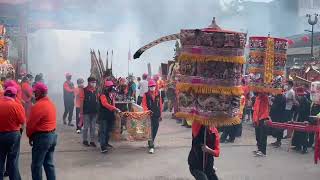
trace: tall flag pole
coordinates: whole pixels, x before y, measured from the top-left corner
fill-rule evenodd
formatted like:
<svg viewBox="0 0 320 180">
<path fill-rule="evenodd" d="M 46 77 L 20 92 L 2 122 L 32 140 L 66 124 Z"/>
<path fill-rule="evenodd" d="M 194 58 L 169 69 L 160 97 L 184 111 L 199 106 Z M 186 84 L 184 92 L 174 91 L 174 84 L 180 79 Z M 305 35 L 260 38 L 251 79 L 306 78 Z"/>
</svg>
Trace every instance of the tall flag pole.
<svg viewBox="0 0 320 180">
<path fill-rule="evenodd" d="M 130 61 L 132 60 L 131 51 L 131 44 L 129 40 L 129 45 L 128 58 L 128 77 L 130 74 Z"/>
<path fill-rule="evenodd" d="M 106 69 L 107 71 L 109 69 L 108 60 L 109 62 L 108 57 L 108 51 L 107 51 L 106 64 Z"/>
<path fill-rule="evenodd" d="M 112 49 L 111 62 L 111 73 L 113 70 L 113 55 L 114 57 L 113 49 Z"/>
</svg>

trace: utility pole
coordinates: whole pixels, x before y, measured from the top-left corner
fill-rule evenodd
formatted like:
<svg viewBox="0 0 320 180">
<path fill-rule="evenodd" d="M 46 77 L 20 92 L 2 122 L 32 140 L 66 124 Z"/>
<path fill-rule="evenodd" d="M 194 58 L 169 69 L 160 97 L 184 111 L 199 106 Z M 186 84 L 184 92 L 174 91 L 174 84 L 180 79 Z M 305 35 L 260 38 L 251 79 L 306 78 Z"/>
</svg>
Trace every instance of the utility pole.
<svg viewBox="0 0 320 180">
<path fill-rule="evenodd" d="M 311 57 L 314 58 L 314 48 L 313 50 L 314 46 L 314 27 L 317 23 L 318 21 L 318 16 L 320 15 L 315 13 L 314 15 L 308 14 L 306 16 L 308 19 L 309 26 L 310 24 L 312 28 L 311 27 L 311 31 L 310 30 L 306 30 L 307 32 L 311 32 L 311 53 Z M 314 19 L 311 18 L 314 16 Z"/>
</svg>

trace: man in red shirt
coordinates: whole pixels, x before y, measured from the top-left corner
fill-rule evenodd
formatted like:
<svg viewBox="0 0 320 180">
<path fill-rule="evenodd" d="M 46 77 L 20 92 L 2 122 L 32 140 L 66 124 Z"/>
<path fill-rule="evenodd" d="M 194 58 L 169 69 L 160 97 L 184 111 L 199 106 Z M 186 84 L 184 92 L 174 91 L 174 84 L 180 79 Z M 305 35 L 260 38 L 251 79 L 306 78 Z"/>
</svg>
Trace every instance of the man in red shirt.
<svg viewBox="0 0 320 180">
<path fill-rule="evenodd" d="M 257 151 L 253 151 L 256 156 L 261 157 L 265 157 L 266 155 L 267 137 L 267 133 L 268 129 L 266 123 L 266 122 L 269 118 L 269 98 L 267 94 L 263 93 L 259 93 L 257 96 L 254 106 L 254 110 L 253 119 L 255 127 L 255 132 L 258 150 Z"/>
<path fill-rule="evenodd" d="M 77 81 L 77 85 L 78 87 L 74 89 L 75 100 L 76 112 L 76 132 L 78 135 L 81 131 L 82 126 L 83 122 L 81 124 L 81 118 L 83 118 L 83 116 L 81 116 L 81 101 L 80 97 L 84 95 L 81 94 L 83 94 L 84 84 L 84 80 L 81 78 L 80 77 Z"/>
<path fill-rule="evenodd" d="M 4 96 L 0 98 L 0 158 L 0 179 L 3 179 L 4 165 L 7 157 L 7 170 L 10 180 L 21 180 L 19 169 L 19 159 L 20 143 L 21 135 L 20 131 L 21 125 L 25 123 L 26 118 L 25 116 L 25 112 L 22 105 L 15 101 L 17 94 L 17 88 L 10 86 L 5 89 Z"/>
<path fill-rule="evenodd" d="M 115 112 L 119 112 L 121 111 L 117 108 L 115 106 L 113 90 L 114 85 L 112 81 L 105 81 L 105 87 L 103 92 L 99 99 L 100 103 L 99 114 L 99 124 L 100 126 L 99 131 L 100 137 L 101 153 L 105 153 L 108 151 L 107 148 L 112 148 L 112 147 L 109 143 L 110 134 L 114 125 L 115 119 Z"/>
<path fill-rule="evenodd" d="M 149 90 L 147 93 L 146 92 L 143 98 L 142 104 L 144 111 L 150 111 L 152 112 L 151 121 L 151 128 L 152 140 L 148 142 L 149 149 L 149 153 L 152 154 L 154 153 L 154 141 L 156 137 L 158 131 L 159 125 L 159 121 L 161 121 L 162 107 L 162 101 L 161 97 L 156 89 L 157 84 L 156 83 L 153 79 L 148 82 Z"/>
<path fill-rule="evenodd" d="M 28 118 L 29 116 L 32 104 L 32 99 L 33 93 L 32 95 L 31 79 L 30 80 L 27 76 L 23 78 L 22 81 L 21 87 L 22 91 L 22 95 L 23 105 L 25 109 L 26 115 Z"/>
<path fill-rule="evenodd" d="M 52 101 L 47 96 L 48 89 L 46 85 L 41 82 L 38 82 L 33 89 L 35 97 L 36 103 L 31 109 L 30 117 L 27 123 L 27 135 L 29 138 L 29 142 L 32 147 L 32 165 L 31 163 L 32 179 L 35 180 L 42 180 L 42 166 L 43 166 L 48 180 L 54 180 L 56 179 L 54 163 L 53 163 L 55 147 L 57 142 L 57 134 L 55 133 L 56 125 L 56 108 Z"/>
<path fill-rule="evenodd" d="M 18 83 L 16 81 L 12 80 L 9 80 L 5 81 L 4 87 L 5 89 L 9 87 L 13 87 L 17 89 L 17 94 L 15 100 L 20 103 L 23 103 L 22 97 L 22 93 L 20 85 L 18 85 Z"/>
<path fill-rule="evenodd" d="M 214 157 L 219 157 L 220 153 L 220 142 L 219 133 L 217 129 L 213 127 L 207 127 L 198 123 L 198 122 L 194 121 L 192 125 L 192 146 L 189 154 L 188 159 L 189 168 L 191 173 L 197 180 L 200 179 L 218 180 L 214 166 Z"/>
<path fill-rule="evenodd" d="M 71 80 L 72 76 L 70 73 L 67 73 L 66 76 L 66 80 L 63 85 L 63 92 L 64 102 L 65 110 L 63 116 L 63 123 L 66 124 L 67 124 L 66 119 L 68 115 L 68 126 L 74 126 L 72 123 L 73 114 L 74 108 L 74 97 L 75 99 L 74 90 L 74 85 Z"/>
</svg>

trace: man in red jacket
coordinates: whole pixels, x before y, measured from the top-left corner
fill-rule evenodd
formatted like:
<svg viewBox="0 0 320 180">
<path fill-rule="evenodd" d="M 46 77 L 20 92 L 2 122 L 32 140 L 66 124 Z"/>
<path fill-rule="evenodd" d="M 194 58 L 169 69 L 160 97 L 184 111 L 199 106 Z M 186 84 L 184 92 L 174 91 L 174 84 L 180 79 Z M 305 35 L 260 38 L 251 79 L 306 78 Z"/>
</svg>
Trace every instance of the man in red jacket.
<svg viewBox="0 0 320 180">
<path fill-rule="evenodd" d="M 46 85 L 41 82 L 38 82 L 33 89 L 36 101 L 35 105 L 31 109 L 30 117 L 27 123 L 27 135 L 29 138 L 29 142 L 32 147 L 32 165 L 31 163 L 32 179 L 35 180 L 42 180 L 42 166 L 43 166 L 48 180 L 56 180 L 55 169 L 53 159 L 55 148 L 57 141 L 57 134 L 55 133 L 56 125 L 56 108 L 52 101 L 47 96 L 48 89 Z"/>
<path fill-rule="evenodd" d="M 63 85 L 63 92 L 64 102 L 65 110 L 63 116 L 63 123 L 66 124 L 67 124 L 67 123 L 66 119 L 68 115 L 68 127 L 69 126 L 74 126 L 72 123 L 73 114 L 74 108 L 74 97 L 75 99 L 74 90 L 74 85 L 71 80 L 72 76 L 70 73 L 67 73 L 66 76 L 66 80 Z"/>
<path fill-rule="evenodd" d="M 264 157 L 266 156 L 267 136 L 267 131 L 268 129 L 266 125 L 266 122 L 269 118 L 269 98 L 267 94 L 263 93 L 259 93 L 256 99 L 254 106 L 254 110 L 253 119 L 255 127 L 255 132 L 258 150 L 253 152 L 255 155 L 259 157 Z"/>
<path fill-rule="evenodd" d="M 162 119 L 161 117 L 162 111 L 162 101 L 161 97 L 159 93 L 160 92 L 156 90 L 157 83 L 153 80 L 151 80 L 148 82 L 149 90 L 147 93 L 146 92 L 143 98 L 142 104 L 144 111 L 150 111 L 152 112 L 151 119 L 151 130 L 152 138 L 149 142 L 148 140 L 149 152 L 151 154 L 155 153 L 154 152 L 154 141 L 156 137 L 158 131 L 159 125 L 159 121 L 163 120 Z"/>
<path fill-rule="evenodd" d="M 107 149 L 113 147 L 109 144 L 110 134 L 114 125 L 115 121 L 115 112 L 119 112 L 121 111 L 117 108 L 115 106 L 114 96 L 112 90 L 113 92 L 113 87 L 114 85 L 112 81 L 105 81 L 105 87 L 103 92 L 99 99 L 100 104 L 99 113 L 99 121 L 100 129 L 99 127 L 100 133 L 99 132 L 100 137 L 101 153 L 105 153 L 109 150 Z"/>
<path fill-rule="evenodd" d="M 7 170 L 10 180 L 21 180 L 19 169 L 19 161 L 20 145 L 21 133 L 20 131 L 21 125 L 25 123 L 26 118 L 24 109 L 22 105 L 15 100 L 17 93 L 17 88 L 10 86 L 5 89 L 4 96 L 0 98 L 0 158 L 0 179 L 3 179 L 4 165 L 7 157 Z"/>
</svg>

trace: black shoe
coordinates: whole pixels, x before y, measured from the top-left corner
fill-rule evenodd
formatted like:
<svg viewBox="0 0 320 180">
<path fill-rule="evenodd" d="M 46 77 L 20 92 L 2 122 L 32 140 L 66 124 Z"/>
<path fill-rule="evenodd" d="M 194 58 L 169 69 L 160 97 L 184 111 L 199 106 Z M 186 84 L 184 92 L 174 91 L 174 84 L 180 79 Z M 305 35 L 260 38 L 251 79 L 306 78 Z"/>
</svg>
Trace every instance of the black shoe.
<svg viewBox="0 0 320 180">
<path fill-rule="evenodd" d="M 94 142 L 90 142 L 90 146 L 95 147 L 97 147 L 95 143 Z"/>
<path fill-rule="evenodd" d="M 107 148 L 103 147 L 101 147 L 101 153 L 107 153 L 108 152 Z"/>
<path fill-rule="evenodd" d="M 67 125 L 67 124 L 66 120 L 63 120 L 63 124 L 66 125 Z"/>
<path fill-rule="evenodd" d="M 225 139 L 221 140 L 220 138 L 220 143 L 226 143 L 226 140 Z"/>
<path fill-rule="evenodd" d="M 281 142 L 277 141 L 273 143 L 270 144 L 273 146 L 277 148 L 279 148 L 281 146 Z"/>
<path fill-rule="evenodd" d="M 113 148 L 113 146 L 109 144 L 107 144 L 107 148 Z"/>
<path fill-rule="evenodd" d="M 73 126 L 75 125 L 73 124 L 70 122 L 69 121 L 68 126 L 74 127 Z"/>
<path fill-rule="evenodd" d="M 308 152 L 308 150 L 307 149 L 303 149 L 301 153 L 303 154 L 307 154 Z"/>
<path fill-rule="evenodd" d="M 231 140 L 230 139 L 226 140 L 226 143 L 234 143 L 235 140 Z"/>
<path fill-rule="evenodd" d="M 89 141 L 83 141 L 83 145 L 84 145 L 88 147 L 90 146 L 88 142 Z"/>
<path fill-rule="evenodd" d="M 301 151 L 301 148 L 299 147 L 293 147 L 292 150 L 299 151 Z"/>
<path fill-rule="evenodd" d="M 5 171 L 3 175 L 4 177 L 8 177 L 9 175 L 7 171 Z"/>
</svg>

